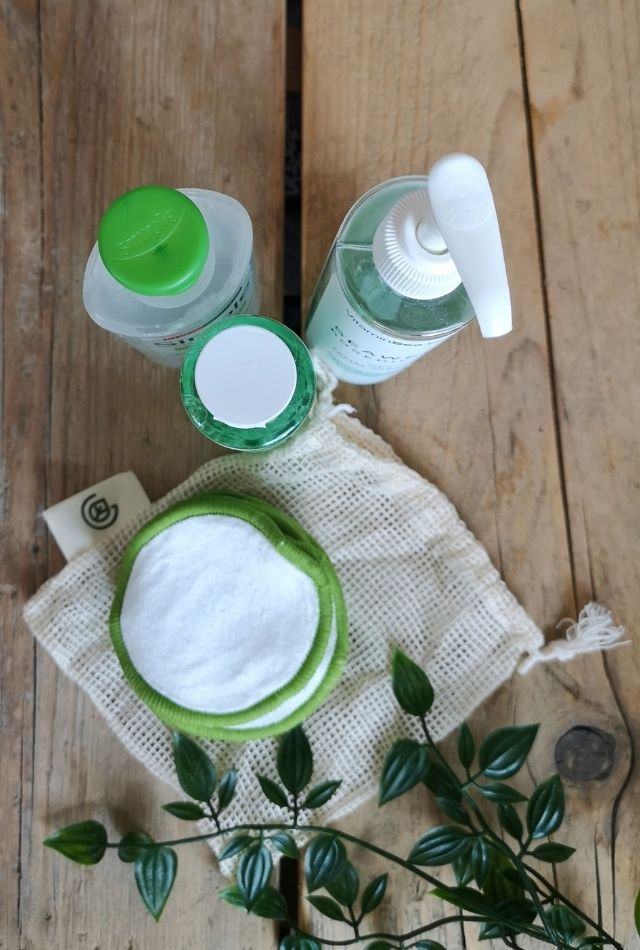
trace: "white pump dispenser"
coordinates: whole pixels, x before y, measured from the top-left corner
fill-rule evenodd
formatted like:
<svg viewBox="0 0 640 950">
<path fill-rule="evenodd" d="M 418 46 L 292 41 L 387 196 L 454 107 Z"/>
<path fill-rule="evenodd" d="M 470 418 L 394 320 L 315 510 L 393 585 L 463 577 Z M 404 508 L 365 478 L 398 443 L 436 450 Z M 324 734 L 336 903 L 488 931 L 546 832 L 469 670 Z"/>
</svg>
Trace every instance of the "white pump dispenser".
<svg viewBox="0 0 640 950">
<path fill-rule="evenodd" d="M 307 343 L 317 350 L 338 378 L 348 382 L 370 384 L 390 378 L 467 325 L 476 316 L 483 337 L 500 337 L 512 329 L 511 305 L 498 219 L 489 182 L 482 164 L 469 155 L 455 153 L 439 158 L 427 176 L 407 176 L 382 183 L 363 196 L 349 212 L 338 233 L 312 299 L 307 330 Z"/>
<path fill-rule="evenodd" d="M 496 211 L 490 186 L 484 167 L 474 158 L 459 152 L 441 157 L 431 169 L 425 188 L 411 192 L 395 204 L 376 230 L 373 243 L 373 259 L 380 276 L 398 294 L 420 300 L 436 298 L 453 291 L 462 280 L 484 337 L 496 337 L 508 333 L 512 328 L 510 296 Z"/>
<path fill-rule="evenodd" d="M 469 155 L 453 153 L 438 160 L 429 173 L 427 187 L 436 223 L 460 275 L 475 312 L 483 337 L 488 338 L 502 336 L 512 330 L 512 316 L 510 296 L 499 226 L 491 188 L 485 170 L 479 161 Z"/>
</svg>

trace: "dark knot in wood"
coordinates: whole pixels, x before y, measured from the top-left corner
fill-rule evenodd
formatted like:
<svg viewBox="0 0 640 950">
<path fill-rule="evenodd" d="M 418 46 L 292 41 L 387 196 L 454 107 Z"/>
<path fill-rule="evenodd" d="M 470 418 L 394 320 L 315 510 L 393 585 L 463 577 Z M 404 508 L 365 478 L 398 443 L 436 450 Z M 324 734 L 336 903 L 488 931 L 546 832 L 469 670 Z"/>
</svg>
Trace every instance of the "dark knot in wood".
<svg viewBox="0 0 640 950">
<path fill-rule="evenodd" d="M 571 728 L 559 738 L 555 748 L 555 763 L 560 776 L 574 782 L 606 779 L 612 771 L 615 754 L 615 740 L 612 735 L 596 727 L 580 725 Z"/>
</svg>

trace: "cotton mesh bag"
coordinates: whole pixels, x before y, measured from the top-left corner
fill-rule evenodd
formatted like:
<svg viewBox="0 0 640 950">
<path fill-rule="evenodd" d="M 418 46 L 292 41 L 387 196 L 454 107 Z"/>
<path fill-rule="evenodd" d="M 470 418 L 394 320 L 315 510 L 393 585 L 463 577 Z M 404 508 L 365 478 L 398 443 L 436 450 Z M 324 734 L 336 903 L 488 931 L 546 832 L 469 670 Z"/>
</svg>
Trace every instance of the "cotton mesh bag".
<svg viewBox="0 0 640 950">
<path fill-rule="evenodd" d="M 175 504 L 212 491 L 229 490 L 261 498 L 300 523 L 329 555 L 344 592 L 348 617 L 348 658 L 338 686 L 304 724 L 314 752 L 316 776 L 344 777 L 338 793 L 315 816 L 331 823 L 375 795 L 384 755 L 394 740 L 411 732 L 412 723 L 401 714 L 392 693 L 389 674 L 391 650 L 396 645 L 427 670 L 437 696 L 429 716 L 430 731 L 437 741 L 446 736 L 515 671 L 525 655 L 524 665 L 617 644 L 623 630 L 613 627 L 608 610 L 590 604 L 566 639 L 544 647 L 544 637 L 502 581 L 486 553 L 439 490 L 403 464 L 385 442 L 332 402 L 333 379 L 319 366 L 319 394 L 313 415 L 298 436 L 268 453 L 235 454 L 210 461 L 126 527 L 69 563 L 59 574 L 47 582 L 25 607 L 25 618 L 33 634 L 59 665 L 89 696 L 126 748 L 156 776 L 179 790 L 172 760 L 170 733 L 127 684 L 110 641 L 108 625 L 119 567 L 128 542 L 143 525 Z M 222 770 L 232 765 L 239 771 L 237 793 L 227 812 L 230 824 L 280 820 L 280 811 L 263 797 L 254 774 L 274 775 L 275 738 L 236 744 L 202 739 L 202 744 Z"/>
</svg>

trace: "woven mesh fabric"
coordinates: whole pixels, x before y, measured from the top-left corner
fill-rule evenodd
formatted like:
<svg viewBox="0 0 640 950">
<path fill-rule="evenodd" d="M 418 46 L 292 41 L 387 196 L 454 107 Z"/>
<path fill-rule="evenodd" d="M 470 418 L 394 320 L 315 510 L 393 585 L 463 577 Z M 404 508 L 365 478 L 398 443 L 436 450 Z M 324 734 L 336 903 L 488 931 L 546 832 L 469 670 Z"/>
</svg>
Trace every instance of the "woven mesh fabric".
<svg viewBox="0 0 640 950">
<path fill-rule="evenodd" d="M 43 586 L 25 607 L 25 618 L 31 630 L 62 670 L 84 689 L 128 750 L 154 774 L 179 789 L 172 763 L 169 733 L 128 687 L 111 645 L 107 625 L 119 562 L 127 541 L 149 518 L 178 501 L 210 489 L 232 489 L 258 495 L 298 519 L 329 553 L 343 586 L 349 618 L 350 646 L 345 671 L 336 689 L 304 726 L 314 749 L 315 779 L 344 778 L 339 793 L 313 818 L 329 822 L 343 816 L 375 794 L 384 755 L 395 738 L 413 733 L 410 720 L 399 711 L 389 680 L 390 648 L 395 644 L 428 670 L 437 698 L 429 717 L 433 737 L 441 740 L 513 673 L 521 656 L 542 646 L 543 636 L 506 587 L 485 552 L 441 492 L 403 464 L 380 438 L 331 404 L 330 384 L 326 380 L 311 421 L 296 438 L 267 454 L 236 454 L 210 461 L 123 530 L 77 558 Z M 239 771 L 237 794 L 227 813 L 229 823 L 280 820 L 281 810 L 265 800 L 252 773 L 259 772 L 275 777 L 275 739 L 236 745 L 203 741 L 220 769 L 234 765 Z"/>
</svg>

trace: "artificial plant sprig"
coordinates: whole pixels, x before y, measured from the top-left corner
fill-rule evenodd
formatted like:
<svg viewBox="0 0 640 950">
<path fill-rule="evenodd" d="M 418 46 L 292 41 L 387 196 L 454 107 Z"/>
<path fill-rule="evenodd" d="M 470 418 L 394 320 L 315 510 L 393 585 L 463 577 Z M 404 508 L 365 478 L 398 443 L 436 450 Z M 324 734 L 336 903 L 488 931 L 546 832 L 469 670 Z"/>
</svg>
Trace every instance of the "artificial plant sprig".
<svg viewBox="0 0 640 950">
<path fill-rule="evenodd" d="M 275 768 L 277 778 L 256 776 L 265 798 L 283 810 L 282 822 L 224 824 L 223 813 L 235 796 L 237 774 L 232 768 L 219 779 L 217 768 L 198 744 L 184 735 L 173 735 L 173 754 L 178 780 L 190 801 L 170 802 L 163 808 L 185 821 L 210 820 L 211 832 L 157 843 L 144 832 L 128 832 L 117 842 L 109 842 L 105 827 L 97 821 L 83 821 L 55 832 L 44 843 L 80 864 L 97 864 L 109 849 L 116 849 L 122 862 L 133 864 L 135 882 L 145 905 L 157 921 L 169 897 L 178 870 L 177 845 L 222 837 L 221 860 L 237 860 L 236 882 L 219 892 L 221 899 L 252 914 L 287 922 L 291 932 L 281 941 L 281 950 L 319 950 L 323 946 L 365 945 L 366 950 L 445 950 L 427 935 L 434 929 L 459 922 L 478 924 L 480 939 L 500 940 L 506 947 L 517 948 L 520 934 L 563 950 L 612 947 L 623 950 L 622 945 L 549 882 L 529 861 L 553 864 L 570 859 L 575 849 L 559 842 L 541 841 L 558 830 L 564 818 L 565 802 L 561 779 L 554 775 L 541 782 L 528 797 L 507 783 L 525 764 L 537 733 L 537 726 L 511 726 L 491 732 L 478 746 L 466 723 L 458 733 L 457 756 L 462 773 L 447 760 L 430 734 L 428 718 L 435 695 L 426 673 L 404 654 L 396 650 L 392 664 L 392 686 L 400 707 L 420 722 L 424 741 L 407 738 L 395 741 L 384 760 L 378 797 L 381 807 L 421 784 L 430 791 L 448 822 L 421 834 L 406 858 L 344 831 L 300 820 L 302 816 L 326 804 L 337 791 L 341 781 L 330 779 L 313 784 L 313 754 L 304 730 L 299 726 L 279 739 Z M 352 845 L 359 846 L 431 885 L 432 894 L 457 908 L 457 912 L 405 933 L 380 933 L 365 924 L 386 896 L 388 878 L 385 872 L 364 883 L 347 850 Z M 277 852 L 295 860 L 301 854 L 293 833 L 311 835 L 302 852 L 308 901 L 319 913 L 345 927 L 345 937 L 332 940 L 305 932 L 290 915 L 285 899 L 273 883 L 273 855 Z M 450 866 L 457 884 L 444 883 L 432 869 Z M 636 909 L 636 923 L 640 925 L 640 897 Z M 495 822 L 489 821 L 485 813 L 493 808 Z"/>
</svg>

